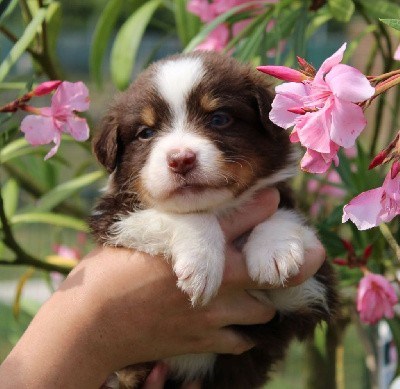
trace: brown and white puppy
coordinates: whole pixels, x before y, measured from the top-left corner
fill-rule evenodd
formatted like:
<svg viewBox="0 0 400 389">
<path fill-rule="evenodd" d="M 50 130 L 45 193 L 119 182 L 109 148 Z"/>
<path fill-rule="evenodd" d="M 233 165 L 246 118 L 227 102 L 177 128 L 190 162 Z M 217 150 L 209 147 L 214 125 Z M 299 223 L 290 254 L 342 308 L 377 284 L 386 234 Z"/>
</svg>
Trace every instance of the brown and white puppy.
<svg viewBox="0 0 400 389">
<path fill-rule="evenodd" d="M 265 76 L 231 58 L 213 53 L 196 53 L 174 56 L 156 63 L 143 72 L 128 90 L 117 97 L 104 121 L 103 130 L 95 140 L 94 149 L 99 160 L 110 173 L 109 185 L 94 212 L 90 223 L 96 239 L 103 244 L 130 247 L 152 254 L 161 254 L 170 260 L 178 279 L 177 285 L 189 295 L 193 304 L 205 304 L 218 292 L 224 269 L 224 237 L 217 219 L 218 215 L 236 209 L 251 198 L 258 189 L 274 185 L 281 191 L 281 207 L 271 218 L 253 229 L 243 247 L 250 276 L 258 282 L 282 286 L 288 278 L 296 274 L 304 259 L 304 251 L 316 245 L 317 237 L 293 208 L 293 203 L 286 182 L 295 172 L 295 159 L 287 133 L 270 122 L 268 116 L 272 99 Z M 299 286 L 272 290 L 256 295 L 261 299 L 266 297 L 274 303 L 280 313 L 272 321 L 264 325 L 236 328 L 255 340 L 257 347 L 241 355 L 186 355 L 166 360 L 171 369 L 170 388 L 178 387 L 179 383 L 201 377 L 204 389 L 244 389 L 257 388 L 265 382 L 273 364 L 282 357 L 289 341 L 294 337 L 303 338 L 310 335 L 321 320 L 328 320 L 336 302 L 331 269 L 326 263 L 315 276 Z M 140 382 L 126 383 L 121 377 L 121 387 L 138 387 Z"/>
</svg>

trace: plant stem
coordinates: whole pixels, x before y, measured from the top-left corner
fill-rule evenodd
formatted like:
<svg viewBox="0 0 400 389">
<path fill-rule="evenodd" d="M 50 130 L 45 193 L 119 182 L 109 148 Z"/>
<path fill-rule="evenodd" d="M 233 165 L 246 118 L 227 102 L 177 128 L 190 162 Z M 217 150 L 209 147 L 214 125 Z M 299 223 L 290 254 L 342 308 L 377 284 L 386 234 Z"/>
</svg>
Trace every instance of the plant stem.
<svg viewBox="0 0 400 389">
<path fill-rule="evenodd" d="M 400 247 L 397 242 L 387 225 L 383 223 L 379 225 L 379 228 L 383 236 L 386 240 L 391 248 L 394 252 L 396 256 L 398 261 L 400 261 Z"/>
<path fill-rule="evenodd" d="M 16 255 L 15 259 L 11 261 L 0 260 L 0 264 L 7 265 L 28 265 L 37 268 L 49 271 L 57 271 L 64 274 L 68 274 L 70 270 L 69 268 L 62 266 L 45 262 L 31 255 L 24 250 L 22 248 L 15 239 L 8 221 L 7 217 L 5 213 L 3 199 L 0 193 L 0 220 L 2 228 L 3 236 L 3 241 L 6 246 Z"/>
</svg>

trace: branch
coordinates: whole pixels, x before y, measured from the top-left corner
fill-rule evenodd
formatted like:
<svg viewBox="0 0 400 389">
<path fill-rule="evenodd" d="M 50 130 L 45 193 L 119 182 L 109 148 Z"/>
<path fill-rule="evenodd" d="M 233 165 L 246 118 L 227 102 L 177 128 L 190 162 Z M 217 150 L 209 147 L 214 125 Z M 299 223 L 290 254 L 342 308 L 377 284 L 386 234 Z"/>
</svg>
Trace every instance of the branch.
<svg viewBox="0 0 400 389">
<path fill-rule="evenodd" d="M 18 41 L 18 37 L 5 27 L 0 25 L 0 32 L 5 36 L 13 43 L 19 42 Z M 38 53 L 29 47 L 25 50 L 31 54 L 37 61 L 39 57 L 39 53 Z"/>
<path fill-rule="evenodd" d="M 2 226 L 2 230 L 4 235 L 3 240 L 4 244 L 17 256 L 13 261 L 9 261 L 1 260 L 0 264 L 7 265 L 27 265 L 44 270 L 51 271 L 57 271 L 64 274 L 68 274 L 71 269 L 66 267 L 42 261 L 39 259 L 31 255 L 24 250 L 22 248 L 15 239 L 8 221 L 7 217 L 5 213 L 3 199 L 0 193 L 0 219 Z"/>
</svg>

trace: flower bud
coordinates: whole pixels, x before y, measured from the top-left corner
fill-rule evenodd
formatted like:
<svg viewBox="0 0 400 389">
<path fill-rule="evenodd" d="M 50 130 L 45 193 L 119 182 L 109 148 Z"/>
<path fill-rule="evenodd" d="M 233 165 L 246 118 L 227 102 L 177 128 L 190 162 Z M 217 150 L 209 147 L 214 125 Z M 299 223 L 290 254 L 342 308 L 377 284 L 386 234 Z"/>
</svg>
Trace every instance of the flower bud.
<svg viewBox="0 0 400 389">
<path fill-rule="evenodd" d="M 48 94 L 57 89 L 58 87 L 62 82 L 63 81 L 57 80 L 54 80 L 50 81 L 44 82 L 40 84 L 31 92 L 30 93 L 31 96 L 43 96 Z"/>
<path fill-rule="evenodd" d="M 306 75 L 299 71 L 288 67 L 282 66 L 274 66 L 261 66 L 257 67 L 257 70 L 270 75 L 276 78 L 286 81 L 293 82 L 297 82 L 299 83 L 309 78 Z"/>
</svg>

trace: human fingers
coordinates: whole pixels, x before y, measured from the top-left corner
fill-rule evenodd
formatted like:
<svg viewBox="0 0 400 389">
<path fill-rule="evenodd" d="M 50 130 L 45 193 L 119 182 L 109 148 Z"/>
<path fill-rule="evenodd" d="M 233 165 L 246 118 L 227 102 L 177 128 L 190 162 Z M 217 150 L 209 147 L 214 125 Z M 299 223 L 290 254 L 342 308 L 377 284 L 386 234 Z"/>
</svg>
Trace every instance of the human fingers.
<svg viewBox="0 0 400 389">
<path fill-rule="evenodd" d="M 220 220 L 220 224 L 223 231 L 228 242 L 234 241 L 237 238 L 274 214 L 278 207 L 280 198 L 279 191 L 275 188 L 268 188 L 257 193 L 252 200 L 251 200 L 238 210 L 230 214 L 223 216 Z"/>
<path fill-rule="evenodd" d="M 142 387 L 142 389 L 163 389 L 168 373 L 168 368 L 164 363 L 158 362 L 153 368 Z"/>
<path fill-rule="evenodd" d="M 211 327 L 223 327 L 231 325 L 247 325 L 264 324 L 271 320 L 276 315 L 276 310 L 272 303 L 265 298 L 265 301 L 261 302 L 244 290 L 239 290 L 235 291 L 229 291 L 221 293 L 206 307 L 208 320 Z"/>
</svg>

